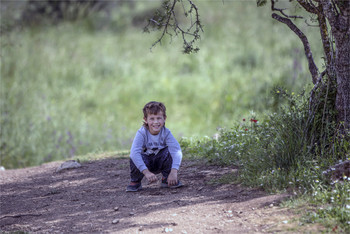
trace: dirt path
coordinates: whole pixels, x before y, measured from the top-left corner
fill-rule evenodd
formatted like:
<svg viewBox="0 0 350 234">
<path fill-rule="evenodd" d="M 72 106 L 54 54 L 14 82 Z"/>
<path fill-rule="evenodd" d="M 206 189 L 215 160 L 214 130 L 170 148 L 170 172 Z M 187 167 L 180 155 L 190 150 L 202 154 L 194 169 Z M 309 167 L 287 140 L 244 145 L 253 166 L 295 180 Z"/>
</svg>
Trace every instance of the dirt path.
<svg viewBox="0 0 350 234">
<path fill-rule="evenodd" d="M 173 233 L 253 233 L 278 232 L 287 228 L 285 220 L 292 220 L 292 213 L 276 206 L 287 195 L 269 195 L 259 189 L 247 189 L 234 184 L 216 184 L 212 182 L 224 176 L 236 172 L 235 168 L 204 165 L 202 162 L 184 160 L 180 173 L 180 177 L 185 186 L 178 189 L 160 189 L 156 184 L 148 185 L 143 181 L 144 189 L 136 193 L 125 193 L 125 187 L 129 180 L 128 159 L 109 158 L 101 160 L 83 163 L 83 167 L 55 174 L 55 169 L 62 163 L 58 162 L 45 164 L 41 166 L 0 172 L 1 199 L 0 204 L 0 231 L 23 231 L 45 233 Z"/>
</svg>

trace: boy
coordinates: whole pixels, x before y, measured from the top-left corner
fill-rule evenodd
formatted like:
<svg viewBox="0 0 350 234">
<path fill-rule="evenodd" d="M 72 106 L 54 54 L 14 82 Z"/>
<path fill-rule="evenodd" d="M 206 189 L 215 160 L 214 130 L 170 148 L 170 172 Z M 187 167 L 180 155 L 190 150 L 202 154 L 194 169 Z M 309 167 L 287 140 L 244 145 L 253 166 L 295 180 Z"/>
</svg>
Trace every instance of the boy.
<svg viewBox="0 0 350 234">
<path fill-rule="evenodd" d="M 173 188 L 177 188 L 183 186 L 181 182 L 178 179 L 177 173 L 181 163 L 182 157 L 182 152 L 179 144 L 170 131 L 170 130 L 165 127 L 166 115 L 166 108 L 163 103 L 153 101 L 146 104 L 143 109 L 144 119 L 143 125 L 137 132 L 131 147 L 130 158 L 130 169 L 131 181 L 125 190 L 128 192 L 134 192 L 142 190 L 141 181 L 145 175 L 149 183 L 157 182 L 157 178 L 155 174 L 162 173 L 163 178 L 162 179 L 161 187 L 164 188 L 168 187 Z"/>
</svg>

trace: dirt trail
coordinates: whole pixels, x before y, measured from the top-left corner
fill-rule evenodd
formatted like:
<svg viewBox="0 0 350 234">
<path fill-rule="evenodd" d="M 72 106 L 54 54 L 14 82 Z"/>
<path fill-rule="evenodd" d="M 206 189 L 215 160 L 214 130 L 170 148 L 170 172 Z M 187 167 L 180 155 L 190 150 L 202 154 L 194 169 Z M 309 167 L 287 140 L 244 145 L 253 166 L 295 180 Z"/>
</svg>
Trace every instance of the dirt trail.
<svg viewBox="0 0 350 234">
<path fill-rule="evenodd" d="M 179 174 L 182 182 L 187 186 L 177 189 L 161 189 L 155 184 L 149 185 L 143 180 L 143 190 L 136 193 L 125 193 L 125 187 L 129 180 L 129 164 L 127 159 L 109 158 L 101 160 L 82 163 L 83 167 L 55 174 L 55 170 L 62 162 L 49 163 L 36 167 L 13 170 L 0 171 L 1 198 L 0 203 L 0 231 L 23 231 L 43 233 L 211 233 L 258 233 L 286 231 L 293 216 L 290 211 L 275 206 L 288 195 L 269 195 L 258 189 L 248 189 L 236 184 L 217 184 L 212 182 L 226 175 L 236 172 L 236 168 L 232 167 L 209 166 L 199 161 L 184 160 Z"/>
</svg>

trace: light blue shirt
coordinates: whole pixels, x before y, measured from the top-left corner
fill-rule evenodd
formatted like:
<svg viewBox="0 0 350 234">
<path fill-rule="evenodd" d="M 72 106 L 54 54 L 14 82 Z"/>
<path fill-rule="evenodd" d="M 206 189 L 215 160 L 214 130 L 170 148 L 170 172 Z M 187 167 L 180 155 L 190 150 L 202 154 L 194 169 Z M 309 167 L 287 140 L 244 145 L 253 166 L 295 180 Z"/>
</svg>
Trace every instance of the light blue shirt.
<svg viewBox="0 0 350 234">
<path fill-rule="evenodd" d="M 182 153 L 181 148 L 178 142 L 172 134 L 170 130 L 164 127 L 161 130 L 157 135 L 152 135 L 146 127 L 142 126 L 137 132 L 133 141 L 131 149 L 130 157 L 136 166 L 141 172 L 147 168 L 142 158 L 141 153 L 146 155 L 157 154 L 162 148 L 168 147 L 169 152 L 173 160 L 172 164 L 172 168 L 179 169 L 182 159 Z"/>
</svg>

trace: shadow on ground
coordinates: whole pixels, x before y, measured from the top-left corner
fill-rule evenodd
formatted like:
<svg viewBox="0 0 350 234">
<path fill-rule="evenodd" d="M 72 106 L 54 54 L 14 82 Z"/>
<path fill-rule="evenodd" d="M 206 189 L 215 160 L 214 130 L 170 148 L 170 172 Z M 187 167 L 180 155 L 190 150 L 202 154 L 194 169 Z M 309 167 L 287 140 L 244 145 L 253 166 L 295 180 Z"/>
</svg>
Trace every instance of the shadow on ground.
<svg viewBox="0 0 350 234">
<path fill-rule="evenodd" d="M 286 195 L 267 195 L 264 191 L 257 189 L 248 189 L 236 184 L 221 184 L 211 183 L 227 175 L 232 175 L 238 170 L 234 167 L 226 167 L 207 165 L 200 161 L 184 160 L 180 173 L 180 177 L 185 186 L 178 189 L 160 189 L 157 184 L 147 185 L 147 181 L 143 181 L 143 190 L 136 193 L 126 193 L 125 188 L 129 181 L 129 159 L 108 158 L 100 160 L 83 163 L 81 168 L 56 173 L 55 169 L 61 164 L 58 162 L 45 164 L 37 167 L 4 171 L 0 173 L 1 198 L 0 203 L 0 231 L 58 232 L 62 233 L 123 232 L 162 232 L 170 231 L 182 233 L 195 230 L 199 233 L 208 232 L 224 232 L 228 230 L 242 231 L 247 230 L 254 230 L 249 225 L 249 219 L 245 224 L 242 215 L 264 206 L 279 202 Z M 230 228 L 230 219 L 236 226 Z M 242 220 L 241 224 L 236 220 Z M 225 223 L 220 222 L 224 219 Z"/>
</svg>

